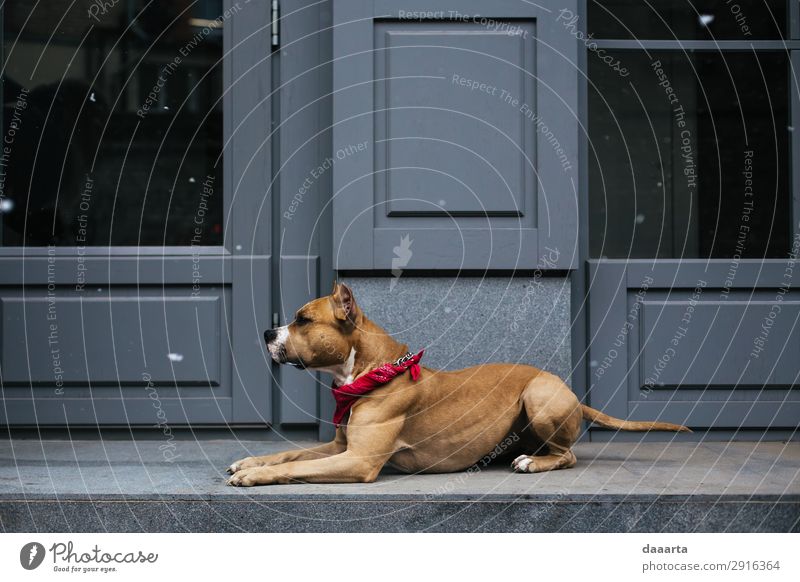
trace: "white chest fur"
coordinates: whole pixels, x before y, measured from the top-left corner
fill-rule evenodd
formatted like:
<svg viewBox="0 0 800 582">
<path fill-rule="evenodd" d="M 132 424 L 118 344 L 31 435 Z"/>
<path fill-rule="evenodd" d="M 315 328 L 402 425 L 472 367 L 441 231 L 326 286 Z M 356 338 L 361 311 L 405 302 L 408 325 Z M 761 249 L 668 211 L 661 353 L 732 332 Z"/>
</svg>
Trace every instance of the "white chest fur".
<svg viewBox="0 0 800 582">
<path fill-rule="evenodd" d="M 351 348 L 349 355 L 345 362 L 339 365 L 326 368 L 322 368 L 319 370 L 329 373 L 334 376 L 335 381 L 338 386 L 351 383 L 353 380 L 353 372 L 356 352 L 354 348 Z"/>
</svg>

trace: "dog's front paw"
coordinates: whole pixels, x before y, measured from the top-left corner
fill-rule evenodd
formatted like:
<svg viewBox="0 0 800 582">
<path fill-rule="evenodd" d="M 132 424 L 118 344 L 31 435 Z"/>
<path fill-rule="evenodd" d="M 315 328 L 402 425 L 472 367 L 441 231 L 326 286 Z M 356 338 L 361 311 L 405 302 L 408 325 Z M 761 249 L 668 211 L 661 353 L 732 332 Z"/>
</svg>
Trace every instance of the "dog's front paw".
<svg viewBox="0 0 800 582">
<path fill-rule="evenodd" d="M 241 487 L 241 486 L 248 487 L 258 484 L 253 476 L 253 469 L 237 470 L 228 480 L 226 485 Z"/>
<path fill-rule="evenodd" d="M 244 476 L 245 478 L 244 472 L 237 472 L 232 475 L 227 481 L 227 485 L 232 486 L 248 486 L 244 481 Z"/>
<path fill-rule="evenodd" d="M 249 457 L 235 462 L 228 467 L 227 472 L 230 474 L 234 474 L 241 470 L 261 466 L 263 463 L 256 457 Z"/>
<path fill-rule="evenodd" d="M 535 465 L 533 457 L 525 455 L 521 455 L 512 462 L 512 466 L 515 471 L 520 472 L 535 472 Z"/>
</svg>

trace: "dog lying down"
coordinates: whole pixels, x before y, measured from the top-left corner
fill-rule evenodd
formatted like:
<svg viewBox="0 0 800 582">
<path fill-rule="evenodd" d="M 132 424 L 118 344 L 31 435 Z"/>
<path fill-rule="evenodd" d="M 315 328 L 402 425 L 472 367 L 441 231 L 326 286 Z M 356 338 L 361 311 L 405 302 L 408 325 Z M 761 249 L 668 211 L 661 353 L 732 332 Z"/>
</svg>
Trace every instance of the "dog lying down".
<svg viewBox="0 0 800 582">
<path fill-rule="evenodd" d="M 286 326 L 266 331 L 264 335 L 269 353 L 275 362 L 329 373 L 334 377 L 333 392 L 338 405 L 333 419 L 337 427 L 334 440 L 321 446 L 240 460 L 229 466 L 229 485 L 242 486 L 294 483 L 345 483 L 374 481 L 385 463 L 407 473 L 433 473 L 454 472 L 467 469 L 496 448 L 496 444 L 514 442 L 516 457 L 511 466 L 517 471 L 533 473 L 573 467 L 577 460 L 571 449 L 579 435 L 584 418 L 606 428 L 630 431 L 691 431 L 683 426 L 661 422 L 636 422 L 617 419 L 582 404 L 561 378 L 534 367 L 520 364 L 487 364 L 456 371 L 441 371 L 419 366 L 422 353 L 410 354 L 406 345 L 399 344 L 361 311 L 349 286 L 336 283 L 331 295 L 311 301 L 298 310 L 294 321 Z"/>
</svg>

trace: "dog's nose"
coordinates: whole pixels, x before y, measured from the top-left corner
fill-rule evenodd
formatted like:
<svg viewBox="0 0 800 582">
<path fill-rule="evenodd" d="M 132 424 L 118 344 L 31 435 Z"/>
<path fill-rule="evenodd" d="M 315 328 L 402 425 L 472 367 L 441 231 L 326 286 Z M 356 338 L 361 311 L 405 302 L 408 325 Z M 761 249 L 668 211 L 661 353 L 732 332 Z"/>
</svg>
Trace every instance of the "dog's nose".
<svg viewBox="0 0 800 582">
<path fill-rule="evenodd" d="M 278 335 L 277 331 L 273 329 L 269 329 L 264 332 L 264 338 L 267 344 L 269 344 L 272 342 L 276 339 Z"/>
</svg>

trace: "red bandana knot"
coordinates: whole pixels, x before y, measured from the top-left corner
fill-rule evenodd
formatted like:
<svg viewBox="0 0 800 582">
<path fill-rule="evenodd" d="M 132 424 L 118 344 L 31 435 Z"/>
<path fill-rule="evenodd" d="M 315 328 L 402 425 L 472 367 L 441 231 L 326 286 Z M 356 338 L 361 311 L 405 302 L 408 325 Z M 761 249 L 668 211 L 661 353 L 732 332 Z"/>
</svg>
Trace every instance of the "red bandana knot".
<svg viewBox="0 0 800 582">
<path fill-rule="evenodd" d="M 366 373 L 351 383 L 336 387 L 335 380 L 332 386 L 332 393 L 336 402 L 336 407 L 333 418 L 334 425 L 338 428 L 358 398 L 387 383 L 408 370 L 413 381 L 418 380 L 420 373 L 419 362 L 424 352 L 423 349 L 415 355 L 409 353 L 393 363 L 386 363 Z"/>
</svg>

